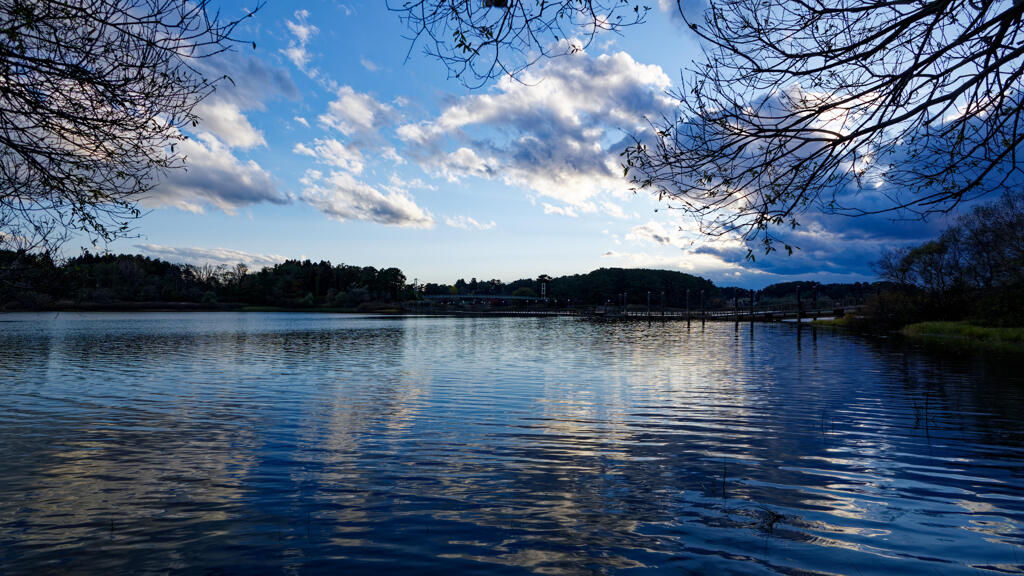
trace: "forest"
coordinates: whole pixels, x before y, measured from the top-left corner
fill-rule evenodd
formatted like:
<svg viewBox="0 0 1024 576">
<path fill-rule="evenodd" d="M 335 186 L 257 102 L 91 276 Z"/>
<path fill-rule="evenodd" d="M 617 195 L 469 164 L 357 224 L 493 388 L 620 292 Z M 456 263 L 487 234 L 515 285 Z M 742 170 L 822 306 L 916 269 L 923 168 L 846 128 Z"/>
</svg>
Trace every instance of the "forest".
<svg viewBox="0 0 1024 576">
<path fill-rule="evenodd" d="M 708 309 L 732 306 L 751 297 L 751 290 L 716 286 L 712 281 L 685 273 L 664 270 L 604 268 L 581 274 L 553 277 L 545 275 L 506 283 L 497 279 L 483 281 L 459 279 L 452 284 L 411 284 L 401 269 L 365 267 L 319 262 L 290 260 L 252 272 L 243 263 L 232 266 L 177 264 L 141 255 L 83 253 L 58 263 L 45 254 L 20 251 L 0 251 L 0 310 L 97 309 L 234 309 L 246 307 L 269 307 L 295 309 L 375 310 L 427 297 L 452 296 L 472 297 L 496 305 L 545 305 L 537 301 L 502 302 L 501 296 L 547 297 L 547 305 L 562 307 L 616 304 L 646 305 L 649 293 L 653 307 L 682 308 L 687 306 L 687 292 L 694 310 L 703 302 Z M 759 304 L 791 305 L 798 286 L 807 298 L 820 297 L 822 306 L 832 303 L 858 303 L 879 290 L 877 284 L 820 284 L 813 282 L 791 282 L 770 286 L 753 295 Z"/>
<path fill-rule="evenodd" d="M 400 269 L 334 265 L 325 261 L 318 262 L 289 260 L 257 271 L 250 271 L 245 265 L 225 266 L 176 264 L 140 255 L 108 254 L 97 255 L 87 252 L 59 263 L 44 254 L 0 250 L 0 309 L 129 308 L 176 308 L 185 303 L 215 309 L 246 306 L 268 306 L 288 308 L 356 308 L 374 303 L 397 302 L 414 298 L 414 292 Z"/>
<path fill-rule="evenodd" d="M 861 325 L 876 329 L 891 329 L 926 320 L 964 320 L 987 325 L 1024 326 L 1024 202 L 1009 195 L 998 201 L 977 206 L 958 218 L 935 239 L 919 245 L 883 250 L 875 266 L 882 281 L 871 283 L 829 284 L 801 281 L 774 284 L 757 291 L 734 287 L 719 287 L 707 279 L 677 271 L 646 269 L 601 268 L 588 273 L 553 277 L 545 275 L 515 281 L 460 279 L 451 284 L 412 284 L 401 269 L 291 260 L 253 271 L 244 266 L 177 264 L 141 255 L 83 253 L 57 262 L 44 252 L 0 250 L 0 310 L 99 309 L 239 309 L 243 308 L 328 309 L 351 311 L 399 310 L 403 303 L 427 299 L 434 308 L 466 304 L 467 299 L 490 306 L 552 306 L 560 308 L 611 304 L 673 308 L 724 308 L 750 304 L 751 297 L 759 307 L 794 308 L 798 292 L 802 302 L 823 309 L 864 305 L 859 312 Z"/>
<path fill-rule="evenodd" d="M 891 283 L 891 288 L 872 301 L 865 315 L 886 326 L 897 327 L 924 321 L 969 321 L 976 324 L 996 326 L 1024 326 L 1024 201 L 1014 195 L 1006 195 L 998 201 L 978 205 L 959 217 L 935 239 L 918 245 L 885 250 L 876 265 L 880 277 Z"/>
</svg>

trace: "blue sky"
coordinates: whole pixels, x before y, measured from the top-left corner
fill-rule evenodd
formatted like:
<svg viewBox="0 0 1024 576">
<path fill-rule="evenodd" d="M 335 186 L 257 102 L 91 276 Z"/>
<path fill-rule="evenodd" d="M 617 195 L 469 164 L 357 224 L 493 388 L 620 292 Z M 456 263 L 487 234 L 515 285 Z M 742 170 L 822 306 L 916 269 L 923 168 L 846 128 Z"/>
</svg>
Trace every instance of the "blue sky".
<svg viewBox="0 0 1024 576">
<path fill-rule="evenodd" d="M 665 92 L 679 81 L 681 68 L 700 56 L 696 41 L 673 14 L 656 6 L 643 26 L 597 37 L 585 53 L 539 62 L 517 82 L 502 78 L 472 91 L 450 78 L 443 66 L 405 38 L 408 30 L 380 1 L 306 2 L 299 5 L 271 0 L 237 34 L 257 44 L 203 62 L 210 73 L 226 72 L 233 78 L 199 106 L 202 121 L 184 145 L 189 169 L 169 174 L 142 204 L 149 213 L 137 223 L 137 237 L 118 240 L 108 247 L 115 252 L 142 253 L 178 262 L 243 263 L 258 267 L 290 257 L 376 267 L 396 266 L 420 282 L 454 282 L 457 278 L 502 279 L 582 273 L 601 267 L 648 267 L 678 270 L 708 277 L 719 284 L 756 287 L 787 280 L 858 281 L 874 279 L 870 264 L 883 246 L 932 238 L 944 223 L 810 216 L 794 241 L 801 249 L 793 256 L 777 253 L 752 263 L 744 260 L 746 249 L 736 238 L 707 239 L 698 234 L 695 224 L 648 195 L 631 193 L 618 162 L 626 137 L 646 130 L 645 118 L 672 112 L 673 104 Z M 226 15 L 243 13 L 244 5 L 225 2 L 219 6 Z"/>
</svg>

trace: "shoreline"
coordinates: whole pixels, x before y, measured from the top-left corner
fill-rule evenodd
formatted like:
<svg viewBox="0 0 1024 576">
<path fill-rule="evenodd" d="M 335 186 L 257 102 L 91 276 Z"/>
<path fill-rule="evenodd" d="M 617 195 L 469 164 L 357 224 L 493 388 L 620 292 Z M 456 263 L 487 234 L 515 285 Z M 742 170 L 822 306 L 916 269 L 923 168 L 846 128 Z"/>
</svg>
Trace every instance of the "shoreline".
<svg viewBox="0 0 1024 576">
<path fill-rule="evenodd" d="M 372 305 L 362 308 L 308 307 L 309 308 L 251 305 L 240 303 L 206 303 L 184 302 L 117 302 L 108 304 L 92 303 L 61 303 L 56 305 L 36 308 L 24 308 L 0 309 L 0 315 L 9 313 L 58 312 L 315 312 L 353 314 L 402 314 L 400 307 L 390 304 Z"/>
<path fill-rule="evenodd" d="M 910 324 L 902 328 L 899 333 L 910 341 L 925 345 L 965 351 L 973 351 L 1006 354 L 1024 354 L 1024 327 L 1002 327 L 980 326 L 966 321 L 952 322 L 933 321 Z"/>
<path fill-rule="evenodd" d="M 977 352 L 1004 355 L 1009 354 L 1024 355 L 1024 327 L 1015 326 L 1005 327 L 984 326 L 965 321 L 927 321 L 908 324 L 893 332 L 910 343 L 955 352 L 972 353 Z M 820 320 L 813 323 L 815 326 L 864 332 L 863 325 L 855 326 L 849 317 L 827 320 Z"/>
</svg>

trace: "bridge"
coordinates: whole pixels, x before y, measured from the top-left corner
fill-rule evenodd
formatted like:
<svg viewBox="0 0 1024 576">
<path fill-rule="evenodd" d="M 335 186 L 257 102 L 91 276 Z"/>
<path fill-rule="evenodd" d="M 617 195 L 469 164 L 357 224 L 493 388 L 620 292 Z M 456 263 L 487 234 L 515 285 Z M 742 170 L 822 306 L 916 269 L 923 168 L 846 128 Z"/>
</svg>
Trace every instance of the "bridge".
<svg viewBox="0 0 1024 576">
<path fill-rule="evenodd" d="M 600 310 L 600 308 L 577 315 L 598 320 L 641 320 L 710 321 L 809 321 L 819 319 L 841 317 L 860 308 L 860 306 L 848 306 L 843 308 L 795 309 L 765 309 L 759 310 L 727 309 L 678 311 L 632 310 Z"/>
<path fill-rule="evenodd" d="M 798 309 L 741 309 L 689 310 L 649 310 L 623 309 L 617 306 L 556 309 L 524 308 L 494 309 L 448 309 L 438 310 L 408 309 L 409 312 L 442 316 L 471 317 L 529 317 L 533 318 L 554 317 L 575 317 L 595 321 L 720 321 L 745 322 L 758 321 L 762 322 L 781 321 L 811 321 L 817 319 L 841 317 L 860 308 L 860 305 L 838 308 Z"/>
</svg>

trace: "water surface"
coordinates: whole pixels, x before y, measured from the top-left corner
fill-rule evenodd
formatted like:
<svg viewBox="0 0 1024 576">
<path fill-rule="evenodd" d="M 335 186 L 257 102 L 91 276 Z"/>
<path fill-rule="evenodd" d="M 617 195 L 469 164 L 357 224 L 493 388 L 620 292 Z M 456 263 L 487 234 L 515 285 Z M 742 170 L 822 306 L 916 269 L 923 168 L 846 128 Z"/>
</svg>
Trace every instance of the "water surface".
<svg viewBox="0 0 1024 576">
<path fill-rule="evenodd" d="M 159 313 L 155 314 L 51 314 L 0 315 L 0 573 L 45 572 L 96 573 L 441 573 L 991 574 L 1024 572 L 1024 382 L 1013 363 L 936 357 L 890 343 L 780 324 L 590 323 L 574 319 L 375 318 L 316 314 Z"/>
</svg>

